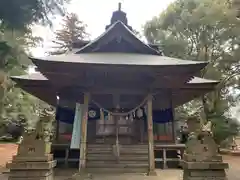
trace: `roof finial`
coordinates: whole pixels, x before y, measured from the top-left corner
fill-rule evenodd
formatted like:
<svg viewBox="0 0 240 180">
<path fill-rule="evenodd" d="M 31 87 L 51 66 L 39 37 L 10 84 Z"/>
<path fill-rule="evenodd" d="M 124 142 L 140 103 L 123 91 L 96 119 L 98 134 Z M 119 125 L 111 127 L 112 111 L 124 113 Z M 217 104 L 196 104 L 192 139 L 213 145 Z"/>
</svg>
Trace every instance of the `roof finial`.
<svg viewBox="0 0 240 180">
<path fill-rule="evenodd" d="M 126 15 L 126 13 L 121 10 L 121 6 L 122 4 L 120 1 L 118 4 L 118 10 L 114 11 L 112 15 L 111 22 L 111 24 L 107 26 L 106 25 L 106 29 L 107 29 L 112 25 L 118 21 L 120 21 L 124 24 L 131 30 L 132 30 L 131 26 L 128 26 L 128 21 Z"/>
<path fill-rule="evenodd" d="M 119 2 L 118 5 L 118 11 L 121 11 L 121 2 Z"/>
</svg>

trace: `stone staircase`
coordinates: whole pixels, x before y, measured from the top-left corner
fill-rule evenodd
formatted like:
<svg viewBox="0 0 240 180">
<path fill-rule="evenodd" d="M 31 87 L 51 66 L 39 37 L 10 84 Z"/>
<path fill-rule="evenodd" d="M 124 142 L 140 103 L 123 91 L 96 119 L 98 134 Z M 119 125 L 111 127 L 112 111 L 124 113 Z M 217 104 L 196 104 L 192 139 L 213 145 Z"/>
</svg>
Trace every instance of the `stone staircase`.
<svg viewBox="0 0 240 180">
<path fill-rule="evenodd" d="M 148 169 L 148 148 L 147 144 L 131 145 L 120 145 L 120 148 L 119 157 L 117 157 L 114 149 L 115 149 L 113 145 L 107 144 L 88 144 L 87 155 L 86 168 L 89 173 L 147 173 Z"/>
</svg>

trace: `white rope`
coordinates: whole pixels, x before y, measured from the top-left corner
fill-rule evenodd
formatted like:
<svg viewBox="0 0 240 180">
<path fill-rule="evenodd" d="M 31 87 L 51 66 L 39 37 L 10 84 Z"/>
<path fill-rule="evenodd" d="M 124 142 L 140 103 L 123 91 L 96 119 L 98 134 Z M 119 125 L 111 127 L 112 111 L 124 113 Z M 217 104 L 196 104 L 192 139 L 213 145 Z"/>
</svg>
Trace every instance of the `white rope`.
<svg viewBox="0 0 240 180">
<path fill-rule="evenodd" d="M 100 109 L 101 109 L 111 115 L 116 116 L 126 116 L 133 113 L 138 109 L 142 107 L 146 102 L 150 95 L 147 95 L 141 103 L 133 109 L 127 112 L 113 112 L 106 109 L 98 103 L 96 101 L 92 100 L 93 103 Z"/>
</svg>

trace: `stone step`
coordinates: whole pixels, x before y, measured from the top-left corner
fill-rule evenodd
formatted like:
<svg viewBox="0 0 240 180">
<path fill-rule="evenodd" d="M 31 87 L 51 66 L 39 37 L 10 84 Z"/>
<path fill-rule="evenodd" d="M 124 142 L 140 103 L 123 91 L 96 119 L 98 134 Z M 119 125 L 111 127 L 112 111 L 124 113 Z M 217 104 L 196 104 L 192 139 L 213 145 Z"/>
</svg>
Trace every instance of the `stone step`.
<svg viewBox="0 0 240 180">
<path fill-rule="evenodd" d="M 141 149 L 137 150 L 132 151 L 134 150 L 120 149 L 120 153 L 127 154 L 134 154 L 138 153 L 142 154 L 146 153 L 144 154 L 148 154 L 148 150 Z"/>
<path fill-rule="evenodd" d="M 148 164 L 148 161 L 144 160 L 121 160 L 117 161 L 116 159 L 111 159 L 113 160 L 87 160 L 87 163 L 90 164 L 98 165 L 107 164 L 115 164 L 113 165 L 118 164 L 132 165 L 139 164 L 144 164 L 144 165 Z"/>
<path fill-rule="evenodd" d="M 120 152 L 120 156 L 123 157 L 132 157 L 136 158 L 146 156 L 144 157 L 148 157 L 148 153 L 144 152 L 138 152 L 132 153 L 124 152 Z M 114 156 L 114 153 L 112 152 L 100 152 L 102 153 L 96 152 L 88 152 L 87 155 L 87 157 L 101 157 L 99 156 L 105 157 L 109 157 Z"/>
<path fill-rule="evenodd" d="M 91 173 L 102 174 L 100 173 L 107 174 L 105 173 L 110 174 L 120 174 L 122 175 L 124 173 L 146 173 L 148 172 L 148 168 L 98 168 L 100 167 L 95 168 L 91 167 L 92 168 L 88 168 L 85 170 L 89 173 Z"/>
<path fill-rule="evenodd" d="M 120 145 L 120 148 L 127 149 L 148 149 L 148 146 L 142 145 Z M 87 148 L 95 149 L 96 148 L 107 148 L 105 149 L 110 148 L 111 148 L 115 145 L 88 145 Z"/>
<path fill-rule="evenodd" d="M 120 148 L 119 147 L 120 151 L 126 151 L 134 153 L 134 152 L 141 151 L 148 152 L 148 148 L 134 148 L 136 149 L 132 148 L 134 149 L 121 147 Z M 111 151 L 115 148 L 113 147 L 107 147 L 99 148 L 101 147 L 97 147 L 95 148 L 87 148 L 88 151 Z"/>
<path fill-rule="evenodd" d="M 113 145 L 99 144 L 91 144 L 86 146 L 89 148 L 111 148 Z"/>
<path fill-rule="evenodd" d="M 107 156 L 97 155 L 98 156 L 92 155 L 88 156 L 87 155 L 87 160 L 100 160 L 98 161 L 105 160 L 116 160 L 115 156 L 111 155 Z M 148 156 L 121 156 L 120 154 L 119 160 L 124 160 L 122 161 L 126 160 L 133 161 L 131 160 L 140 161 L 144 161 L 144 160 L 148 161 Z"/>
<path fill-rule="evenodd" d="M 87 153 L 91 154 L 89 153 L 94 153 L 92 154 L 96 153 L 101 154 L 102 153 L 106 153 L 104 154 L 108 153 L 112 153 L 114 151 L 112 150 L 106 150 L 102 149 L 96 150 L 92 150 L 88 149 L 87 152 Z"/>
<path fill-rule="evenodd" d="M 148 152 L 144 151 L 140 151 L 132 152 L 120 150 L 120 155 L 133 156 L 143 156 L 148 155 Z M 114 153 L 114 151 L 89 151 L 88 150 L 87 155 L 97 154 L 100 155 L 100 154 L 103 155 L 113 155 Z"/>
<path fill-rule="evenodd" d="M 122 147 L 127 148 L 148 148 L 148 145 L 142 144 L 138 144 L 136 145 L 121 145 Z"/>
<path fill-rule="evenodd" d="M 148 149 L 129 149 L 119 148 L 120 152 L 126 152 L 134 154 L 134 153 L 139 152 L 143 152 L 148 153 Z M 114 148 L 108 149 L 102 149 L 104 148 L 100 149 L 102 148 L 94 149 L 89 149 L 88 147 L 87 152 L 111 152 L 115 149 Z"/>
<path fill-rule="evenodd" d="M 120 144 L 120 146 L 128 148 L 137 148 L 141 147 L 144 148 L 148 148 L 148 145 L 146 144 L 132 144 L 134 145 L 128 144 Z M 97 143 L 95 144 L 87 144 L 87 147 L 111 147 L 116 144 L 101 144 Z"/>
<path fill-rule="evenodd" d="M 112 147 L 112 144 L 87 144 L 87 147 Z"/>
<path fill-rule="evenodd" d="M 100 163 L 94 162 L 90 161 L 92 162 L 87 162 L 86 165 L 87 168 L 112 168 L 110 169 L 115 168 L 146 168 L 148 167 L 148 163 L 130 163 L 132 164 L 126 163 Z"/>
</svg>

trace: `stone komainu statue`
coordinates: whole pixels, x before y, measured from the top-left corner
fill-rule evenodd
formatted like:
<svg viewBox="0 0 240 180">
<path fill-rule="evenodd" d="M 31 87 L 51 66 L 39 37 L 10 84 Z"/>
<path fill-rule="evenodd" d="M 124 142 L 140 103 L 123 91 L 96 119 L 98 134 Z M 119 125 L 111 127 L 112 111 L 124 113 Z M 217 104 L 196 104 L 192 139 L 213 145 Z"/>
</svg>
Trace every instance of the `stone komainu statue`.
<svg viewBox="0 0 240 180">
<path fill-rule="evenodd" d="M 40 114 L 40 119 L 37 124 L 36 126 L 37 138 L 44 139 L 46 141 L 50 141 L 53 135 L 53 131 L 52 122 L 53 121 L 55 112 L 53 108 L 51 107 L 49 107 L 42 110 Z"/>
<path fill-rule="evenodd" d="M 212 124 L 209 120 L 206 124 L 201 124 L 200 118 L 196 117 L 192 117 L 188 119 L 189 137 L 186 146 L 185 158 L 188 158 L 188 160 L 197 161 L 208 161 L 217 156 L 218 152 L 218 147 L 213 138 L 212 133 Z"/>
</svg>

